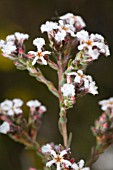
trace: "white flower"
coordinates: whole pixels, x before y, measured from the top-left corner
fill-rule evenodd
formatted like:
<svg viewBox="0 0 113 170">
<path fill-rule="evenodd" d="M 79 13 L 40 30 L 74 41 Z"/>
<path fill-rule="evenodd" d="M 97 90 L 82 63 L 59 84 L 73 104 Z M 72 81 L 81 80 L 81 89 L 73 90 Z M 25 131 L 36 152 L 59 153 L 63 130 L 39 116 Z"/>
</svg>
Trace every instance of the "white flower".
<svg viewBox="0 0 113 170">
<path fill-rule="evenodd" d="M 80 31 L 76 33 L 76 37 L 82 42 L 87 42 L 89 39 L 89 35 L 87 31 L 83 30 Z"/>
<path fill-rule="evenodd" d="M 49 144 L 47 144 L 41 147 L 41 152 L 45 154 L 46 153 L 50 153 L 52 149 L 52 146 Z"/>
<path fill-rule="evenodd" d="M 15 107 L 21 107 L 23 105 L 23 101 L 20 99 L 13 99 L 14 108 Z"/>
<path fill-rule="evenodd" d="M 37 49 L 37 52 L 33 51 L 29 51 L 28 53 L 34 55 L 35 57 L 32 62 L 32 65 L 35 65 L 36 63 L 37 62 L 43 65 L 47 65 L 47 62 L 45 58 L 43 57 L 46 55 L 48 55 L 52 53 L 48 51 L 42 51 L 41 49 Z"/>
<path fill-rule="evenodd" d="M 33 44 L 36 46 L 38 46 L 36 47 L 41 49 L 43 46 L 44 44 L 45 46 L 45 40 L 42 38 L 37 38 L 33 40 Z"/>
<path fill-rule="evenodd" d="M 5 42 L 4 40 L 0 40 L 0 48 L 2 48 Z"/>
<path fill-rule="evenodd" d="M 57 170 L 61 170 L 62 169 L 62 165 L 66 165 L 64 166 L 67 167 L 71 166 L 71 165 L 70 161 L 69 161 L 65 159 L 64 158 L 63 156 L 67 154 L 67 151 L 65 150 L 61 151 L 60 154 L 58 154 L 53 150 L 51 150 L 50 153 L 53 159 L 46 163 L 46 166 L 49 167 L 50 167 L 54 164 L 56 164 L 57 168 Z"/>
<path fill-rule="evenodd" d="M 81 70 L 76 71 L 78 72 L 71 72 L 66 74 L 69 76 L 75 76 L 74 81 L 76 83 L 81 83 L 81 81 L 84 81 L 84 85 L 86 89 L 88 86 L 88 80 L 86 79 L 86 75 L 82 73 L 84 72 Z"/>
<path fill-rule="evenodd" d="M 73 18 L 75 16 L 71 13 L 68 13 L 62 16 L 60 16 L 60 19 L 65 20 Z"/>
<path fill-rule="evenodd" d="M 84 160 L 81 160 L 77 163 L 72 164 L 72 166 L 71 167 L 75 170 L 90 170 L 90 168 L 88 167 L 84 167 Z"/>
<path fill-rule="evenodd" d="M 15 100 L 10 101 L 12 100 L 5 100 L 5 101 L 1 103 L 1 111 L 5 114 L 11 116 L 13 116 L 15 114 L 21 114 L 22 112 L 21 108 L 19 108 L 23 105 L 23 101 L 19 99 L 13 99 Z"/>
<path fill-rule="evenodd" d="M 26 105 L 31 108 L 33 107 L 36 108 L 42 105 L 41 104 L 38 100 L 31 100 L 27 102 Z"/>
<path fill-rule="evenodd" d="M 30 37 L 29 36 L 28 34 L 18 33 L 20 32 L 15 32 L 14 36 L 15 36 L 18 41 L 22 41 L 22 42 Z"/>
<path fill-rule="evenodd" d="M 109 108 L 111 108 L 113 112 L 113 97 L 110 98 L 105 100 L 100 101 L 99 104 L 100 106 L 101 104 L 101 108 L 104 112 L 105 111 Z"/>
<path fill-rule="evenodd" d="M 17 40 L 21 43 L 23 43 L 23 41 L 29 38 L 29 35 L 27 34 L 20 33 L 18 32 L 13 33 L 15 34 L 9 35 L 6 37 L 6 42 L 13 42 L 14 44 L 15 40 Z"/>
<path fill-rule="evenodd" d="M 7 55 L 10 55 L 11 53 L 16 51 L 16 47 L 13 42 L 9 41 L 7 43 L 2 45 L 2 52 Z"/>
<path fill-rule="evenodd" d="M 83 30 L 79 31 L 81 32 L 77 32 L 76 36 L 80 42 L 80 45 L 78 46 L 78 50 L 84 50 L 87 55 L 91 56 L 93 60 L 97 59 L 99 57 L 100 53 L 104 54 L 106 56 L 110 55 L 110 53 L 108 45 L 105 44 L 104 39 L 101 35 L 97 34 L 93 34 L 89 35 L 87 31 Z"/>
<path fill-rule="evenodd" d="M 2 125 L 0 125 L 0 133 L 6 134 L 10 131 L 10 127 L 9 123 L 5 121 L 5 122 L 2 123 Z"/>
<path fill-rule="evenodd" d="M 68 83 L 64 84 L 61 88 L 61 90 L 63 94 L 63 96 L 67 97 L 68 96 L 75 96 L 75 88 L 73 84 L 69 84 Z"/>
<path fill-rule="evenodd" d="M 75 15 L 71 13 L 68 13 L 60 17 L 60 19 L 64 20 L 68 23 L 75 26 L 76 29 L 81 29 L 86 26 L 85 22 L 83 20 L 80 16 L 75 16 Z"/>
<path fill-rule="evenodd" d="M 34 58 L 32 62 L 32 65 L 35 65 L 36 63 L 37 62 L 43 65 L 47 65 L 47 62 L 45 58 L 43 57 L 46 55 L 48 55 L 52 53 L 48 51 L 42 51 L 42 49 L 41 49 L 45 43 L 45 40 L 42 38 L 36 38 L 33 42 L 33 44 L 37 46 L 37 52 L 33 51 L 29 51 L 28 54 L 30 54 L 34 56 Z"/>
<path fill-rule="evenodd" d="M 90 93 L 94 95 L 99 93 L 98 92 L 97 89 L 99 88 L 96 86 L 94 81 L 93 80 L 91 76 L 83 74 L 83 71 L 81 70 L 76 71 L 78 72 L 73 72 L 67 73 L 67 76 L 74 76 L 74 81 L 76 86 L 76 83 L 81 84 L 79 83 L 83 83 L 82 87 L 79 88 L 82 89 L 86 90 Z"/>
<path fill-rule="evenodd" d="M 48 20 L 45 24 L 41 25 L 41 31 L 42 33 L 47 32 L 48 33 L 54 30 L 54 29 L 58 29 L 58 23 L 49 21 Z"/>
<path fill-rule="evenodd" d="M 12 33 L 12 35 L 8 35 L 6 38 L 7 43 L 9 41 L 13 41 L 14 43 L 15 39 L 15 37 Z"/>
<path fill-rule="evenodd" d="M 63 30 L 67 33 L 68 33 L 73 37 L 75 37 L 75 33 L 74 35 L 75 30 L 74 26 L 69 24 L 65 24 L 62 20 L 59 20 L 59 30 L 63 31 L 61 30 Z"/>
<path fill-rule="evenodd" d="M 85 27 L 86 25 L 82 18 L 83 17 L 77 16 L 75 18 L 75 27 L 79 29 L 81 29 Z"/>
<path fill-rule="evenodd" d="M 89 93 L 93 94 L 94 95 L 98 94 L 98 90 L 97 92 L 98 87 L 94 84 L 96 84 L 95 81 L 93 81 L 89 83 Z"/>
<path fill-rule="evenodd" d="M 58 43 L 64 40 L 66 36 L 66 31 L 62 30 L 60 31 L 58 31 L 55 35 L 55 39 Z"/>
</svg>

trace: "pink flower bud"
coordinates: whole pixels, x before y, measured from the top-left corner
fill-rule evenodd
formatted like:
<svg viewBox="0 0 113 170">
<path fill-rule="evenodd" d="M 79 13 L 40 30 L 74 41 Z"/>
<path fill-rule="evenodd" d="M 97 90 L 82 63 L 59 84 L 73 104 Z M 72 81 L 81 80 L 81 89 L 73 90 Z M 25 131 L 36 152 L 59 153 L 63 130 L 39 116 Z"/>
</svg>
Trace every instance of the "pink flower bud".
<svg viewBox="0 0 113 170">
<path fill-rule="evenodd" d="M 33 105 L 31 108 L 30 106 L 30 111 L 31 115 L 34 115 L 34 113 L 36 109 Z"/>
<path fill-rule="evenodd" d="M 44 113 L 45 111 L 46 113 L 46 107 L 44 106 L 40 106 L 38 112 L 40 114 Z"/>
<path fill-rule="evenodd" d="M 29 170 L 37 170 L 34 168 L 29 168 Z"/>
<path fill-rule="evenodd" d="M 28 59 L 34 58 L 33 57 L 33 55 L 32 54 L 28 54 L 26 55 Z"/>
<path fill-rule="evenodd" d="M 72 79 L 71 76 L 67 75 L 67 83 L 70 83 L 68 84 L 72 83 Z"/>
<path fill-rule="evenodd" d="M 106 120 L 106 115 L 107 114 L 103 113 L 100 118 L 101 123 L 102 122 L 105 122 Z"/>
<path fill-rule="evenodd" d="M 71 98 L 70 98 L 72 103 L 74 104 L 75 102 L 75 98 L 76 100 L 75 96 L 71 96 Z"/>
<path fill-rule="evenodd" d="M 107 129 L 108 128 L 108 124 L 106 123 L 104 123 L 103 126 L 104 129 Z"/>
<path fill-rule="evenodd" d="M 19 48 L 19 54 L 23 54 L 24 50 L 21 48 Z"/>
<path fill-rule="evenodd" d="M 74 158 L 71 158 L 70 161 L 72 164 L 75 162 Z"/>
</svg>

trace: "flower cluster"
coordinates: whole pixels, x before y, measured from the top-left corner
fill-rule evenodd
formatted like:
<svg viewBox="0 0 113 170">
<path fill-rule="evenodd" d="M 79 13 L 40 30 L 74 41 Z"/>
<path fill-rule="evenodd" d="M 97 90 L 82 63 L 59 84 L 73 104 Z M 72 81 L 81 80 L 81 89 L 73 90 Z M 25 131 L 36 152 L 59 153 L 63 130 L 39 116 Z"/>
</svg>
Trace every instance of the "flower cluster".
<svg viewBox="0 0 113 170">
<path fill-rule="evenodd" d="M 43 146 L 42 146 L 41 150 L 43 154 L 47 155 L 47 159 L 49 156 L 49 159 L 46 164 L 47 168 L 48 167 L 54 166 L 57 170 L 65 169 L 80 170 L 89 170 L 89 168 L 87 167 L 84 168 L 84 160 L 81 160 L 77 163 L 75 163 L 73 158 L 71 158 L 71 153 L 69 148 L 67 149 L 62 149 L 64 148 L 60 145 L 47 144 Z"/>
<path fill-rule="evenodd" d="M 6 99 L 5 101 L 1 103 L 0 108 L 2 114 L 10 116 L 14 116 L 14 114 L 17 115 L 22 113 L 22 109 L 21 108 L 23 104 L 23 101 L 19 99 L 10 100 Z"/>
<path fill-rule="evenodd" d="M 47 32 L 50 42 L 54 44 L 56 43 L 59 44 L 63 43 L 64 41 L 68 41 L 68 39 L 72 37 L 72 38 L 76 36 L 75 35 L 76 31 L 80 30 L 85 27 L 85 24 L 83 20 L 80 16 L 76 16 L 70 13 L 69 13 L 65 15 L 64 15 L 59 18 L 60 20 L 57 22 L 48 21 L 44 24 L 41 27 L 41 31 L 42 33 Z"/>
<path fill-rule="evenodd" d="M 95 121 L 95 125 L 96 126 L 92 127 L 92 131 L 93 133 L 96 137 L 98 141 L 98 142 L 103 143 L 112 143 L 113 139 L 113 133 L 112 135 L 113 125 L 113 98 L 111 98 L 107 100 L 103 100 L 98 103 L 102 106 L 101 109 L 104 110 L 104 111 L 100 117 Z"/>
<path fill-rule="evenodd" d="M 77 96 L 80 96 L 85 94 L 90 93 L 94 95 L 98 94 L 97 87 L 91 76 L 87 75 L 84 74 L 82 70 L 78 70 L 78 71 L 66 73 L 66 77 L 67 81 L 66 84 L 63 85 L 61 89 L 62 92 L 64 97 L 64 102 L 67 107 L 69 104 L 69 100 L 71 105 L 71 100 L 73 105 L 75 99 L 76 99 Z"/>
<path fill-rule="evenodd" d="M 24 51 L 24 47 L 23 44 L 24 40 L 28 39 L 29 37 L 29 35 L 27 34 L 20 33 L 18 32 L 13 33 L 15 34 L 9 35 L 7 36 L 5 42 L 4 40 L 0 40 L 0 47 L 2 51 L 4 56 L 9 58 L 12 59 L 13 59 L 13 56 L 18 54 L 19 52 L 20 54 Z"/>
<path fill-rule="evenodd" d="M 7 134 L 7 133 L 11 135 L 15 140 L 20 140 L 18 141 L 23 142 L 24 137 L 25 139 L 28 138 L 28 137 L 31 139 L 35 138 L 37 134 L 37 130 L 39 129 L 41 124 L 41 120 L 42 114 L 46 111 L 46 107 L 42 105 L 41 104 L 38 100 L 32 100 L 27 102 L 26 105 L 30 108 L 28 117 L 26 118 L 25 119 L 24 113 L 22 109 L 23 101 L 20 99 L 15 99 L 11 100 L 6 100 L 0 104 L 0 118 L 3 122 L 1 126 L 0 124 L 0 133 Z M 26 135 L 26 138 L 25 137 Z"/>
<path fill-rule="evenodd" d="M 79 31 L 81 32 L 77 32 L 76 36 L 78 39 L 80 43 L 79 47 L 78 45 L 78 50 L 81 51 L 83 51 L 85 55 L 89 56 L 92 60 L 98 59 L 98 58 L 101 53 L 105 55 L 106 56 L 110 55 L 110 54 L 109 50 L 108 45 L 105 44 L 104 37 L 98 34 L 93 34 L 89 35 L 89 33 L 87 31 L 83 30 Z"/>
</svg>

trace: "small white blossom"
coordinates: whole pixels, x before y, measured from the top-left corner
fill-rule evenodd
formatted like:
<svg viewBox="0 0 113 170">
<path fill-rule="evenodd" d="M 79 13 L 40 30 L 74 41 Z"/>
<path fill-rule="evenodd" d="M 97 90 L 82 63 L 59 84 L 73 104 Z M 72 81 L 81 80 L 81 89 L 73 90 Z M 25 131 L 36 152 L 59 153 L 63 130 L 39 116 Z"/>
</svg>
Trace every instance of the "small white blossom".
<svg viewBox="0 0 113 170">
<path fill-rule="evenodd" d="M 41 49 L 43 46 L 44 44 L 45 46 L 45 40 L 42 38 L 37 38 L 33 40 L 33 44 L 36 46 L 38 46 L 36 47 Z"/>
<path fill-rule="evenodd" d="M 110 98 L 105 100 L 100 101 L 99 104 L 100 106 L 101 104 L 101 108 L 104 112 L 105 111 L 109 108 L 111 108 L 113 112 L 113 97 Z"/>
<path fill-rule="evenodd" d="M 13 42 L 8 41 L 7 43 L 3 44 L 2 49 L 1 49 L 4 54 L 9 55 L 13 52 L 17 51 L 16 50 L 16 47 Z"/>
<path fill-rule="evenodd" d="M 33 107 L 36 108 L 42 105 L 41 104 L 38 100 L 31 100 L 27 102 L 26 105 L 31 108 Z"/>
<path fill-rule="evenodd" d="M 96 85 L 95 81 L 91 81 L 89 84 L 89 93 L 90 93 L 94 95 L 98 94 L 98 90 L 97 92 L 98 87 Z"/>
<path fill-rule="evenodd" d="M 48 153 L 50 153 L 52 149 L 52 146 L 49 144 L 47 144 L 41 147 L 41 151 L 43 154 Z"/>
<path fill-rule="evenodd" d="M 37 49 L 37 52 L 33 51 L 31 51 L 27 52 L 35 57 L 32 62 L 32 65 L 35 65 L 36 63 L 37 62 L 43 65 L 47 65 L 47 62 L 45 58 L 43 57 L 46 55 L 48 55 L 52 53 L 48 51 L 42 51 L 41 49 Z"/>
<path fill-rule="evenodd" d="M 10 101 L 12 100 L 5 100 L 5 101 L 1 103 L 1 111 L 5 114 L 11 116 L 15 115 L 13 114 L 17 114 L 17 115 L 22 113 L 22 111 L 20 107 L 23 105 L 23 101 L 19 99 L 13 99 L 15 100 Z"/>
<path fill-rule="evenodd" d="M 23 43 L 23 41 L 29 38 L 29 35 L 27 34 L 25 34 L 18 32 L 13 33 L 15 34 L 9 35 L 6 37 L 6 42 L 15 42 L 15 40 L 17 40 L 21 43 Z"/>
<path fill-rule="evenodd" d="M 75 18 L 75 27 L 79 29 L 81 29 L 85 27 L 86 25 L 83 19 L 81 18 L 83 17 L 77 16 Z"/>
<path fill-rule="evenodd" d="M 68 33 L 73 37 L 75 37 L 74 31 L 75 33 L 75 27 L 74 26 L 69 24 L 65 24 L 62 20 L 59 20 L 59 30 L 63 31 L 61 30 L 63 30 L 67 33 Z"/>
<path fill-rule="evenodd" d="M 64 40 L 65 40 L 66 35 L 66 31 L 64 30 L 60 30 L 62 31 L 58 31 L 55 35 L 55 39 L 58 43 Z"/>
<path fill-rule="evenodd" d="M 23 101 L 20 99 L 13 99 L 14 108 L 15 107 L 21 107 L 23 105 Z"/>
<path fill-rule="evenodd" d="M 64 20 L 68 23 L 75 26 L 76 29 L 81 29 L 85 27 L 86 25 L 82 18 L 79 16 L 75 16 L 75 15 L 71 13 L 68 13 L 60 17 L 60 19 Z"/>
<path fill-rule="evenodd" d="M 71 167 L 75 170 L 90 170 L 90 168 L 88 167 L 84 167 L 84 160 L 81 160 L 77 163 L 72 164 L 72 166 Z"/>
<path fill-rule="evenodd" d="M 83 71 L 81 70 L 76 71 L 78 72 L 73 72 L 67 73 L 67 76 L 76 76 L 74 78 L 75 86 L 77 82 L 79 84 L 83 83 L 82 87 L 79 89 L 84 89 L 85 91 L 85 89 L 90 93 L 94 95 L 99 93 L 98 92 L 97 89 L 99 88 L 96 86 L 94 81 L 93 80 L 91 76 L 83 74 Z"/>
<path fill-rule="evenodd" d="M 17 32 L 14 34 L 16 38 L 18 41 L 22 41 L 22 42 L 30 37 L 29 36 L 28 34 L 25 34 Z"/>
<path fill-rule="evenodd" d="M 41 25 L 41 31 L 42 33 L 47 32 L 48 33 L 54 30 L 54 29 L 58 29 L 58 23 L 49 21 L 45 22 L 47 23 Z"/>
<path fill-rule="evenodd" d="M 62 16 L 60 16 L 60 19 L 65 20 L 69 19 L 73 19 L 74 15 L 72 13 L 68 13 Z"/>
<path fill-rule="evenodd" d="M 45 58 L 43 57 L 46 55 L 48 55 L 52 53 L 48 51 L 42 51 L 42 49 L 40 49 L 44 46 L 42 45 L 45 45 L 45 40 L 42 38 L 36 38 L 33 42 L 33 44 L 37 46 L 37 52 L 33 51 L 30 51 L 27 53 L 33 55 L 34 58 L 32 62 L 32 65 L 35 65 L 37 62 L 43 65 L 47 65 L 47 62 Z"/>
<path fill-rule="evenodd" d="M 64 155 L 68 154 L 67 153 L 67 151 L 65 150 L 61 151 L 60 154 L 58 154 L 53 150 L 51 150 L 50 153 L 52 157 L 52 160 L 48 161 L 46 164 L 47 167 L 50 167 L 54 164 L 56 164 L 57 168 L 57 170 L 61 170 L 62 169 L 62 165 L 66 165 L 64 166 L 67 167 L 71 166 L 71 162 L 65 159 L 64 160 Z"/>
<path fill-rule="evenodd" d="M 5 122 L 2 123 L 2 125 L 0 125 L 0 133 L 6 134 L 10 131 L 10 127 L 9 123 L 5 121 Z"/>
<path fill-rule="evenodd" d="M 0 48 L 2 48 L 5 42 L 4 40 L 0 40 Z"/>
<path fill-rule="evenodd" d="M 69 84 L 68 83 L 64 84 L 61 88 L 61 90 L 63 94 L 63 96 L 67 97 L 68 96 L 75 96 L 75 88 L 73 84 Z"/>
<path fill-rule="evenodd" d="M 90 58 L 91 56 L 93 60 L 97 59 L 99 57 L 100 53 L 104 54 L 106 56 L 110 55 L 110 53 L 108 45 L 105 44 L 104 39 L 101 35 L 97 34 L 93 34 L 89 35 L 89 33 L 87 31 L 83 30 L 79 31 L 81 32 L 77 32 L 76 36 L 80 42 L 80 45 L 78 46 L 78 50 L 84 50 L 86 54 L 90 56 Z"/>
<path fill-rule="evenodd" d="M 14 42 L 15 41 L 15 37 L 13 33 L 12 35 L 8 35 L 6 38 L 7 43 L 9 41 L 13 41 Z"/>
</svg>

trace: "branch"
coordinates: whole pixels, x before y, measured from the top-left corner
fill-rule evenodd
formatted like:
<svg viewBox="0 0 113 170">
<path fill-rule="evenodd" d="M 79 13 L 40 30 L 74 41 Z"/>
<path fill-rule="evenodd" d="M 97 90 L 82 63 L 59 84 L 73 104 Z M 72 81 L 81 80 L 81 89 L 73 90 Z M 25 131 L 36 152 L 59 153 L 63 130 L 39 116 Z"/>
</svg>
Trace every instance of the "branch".
<svg viewBox="0 0 113 170">
<path fill-rule="evenodd" d="M 36 78 L 36 80 L 37 80 L 42 83 L 46 85 L 51 93 L 52 93 L 57 97 L 59 97 L 57 89 L 55 88 L 52 82 L 47 80 L 43 75 L 39 68 L 37 69 L 33 67 L 27 67 L 27 71 L 28 70 L 30 75 Z"/>
<path fill-rule="evenodd" d="M 36 78 L 36 80 L 37 80 L 42 83 L 43 83 L 47 86 L 51 93 L 52 93 L 57 97 L 59 97 L 57 89 L 55 88 L 52 82 L 47 80 L 44 76 L 39 68 L 36 69 L 34 66 L 33 67 L 29 61 L 27 63 L 25 59 L 25 62 L 24 59 L 19 59 L 21 60 L 17 60 L 15 63 L 15 65 L 16 65 L 18 69 L 23 70 L 27 69 L 28 70 L 30 75 Z M 54 64 L 54 65 L 54 69 L 58 66 Z M 51 63 L 52 66 L 53 64 L 54 63 Z M 49 63 L 50 64 L 50 60 Z"/>
</svg>

